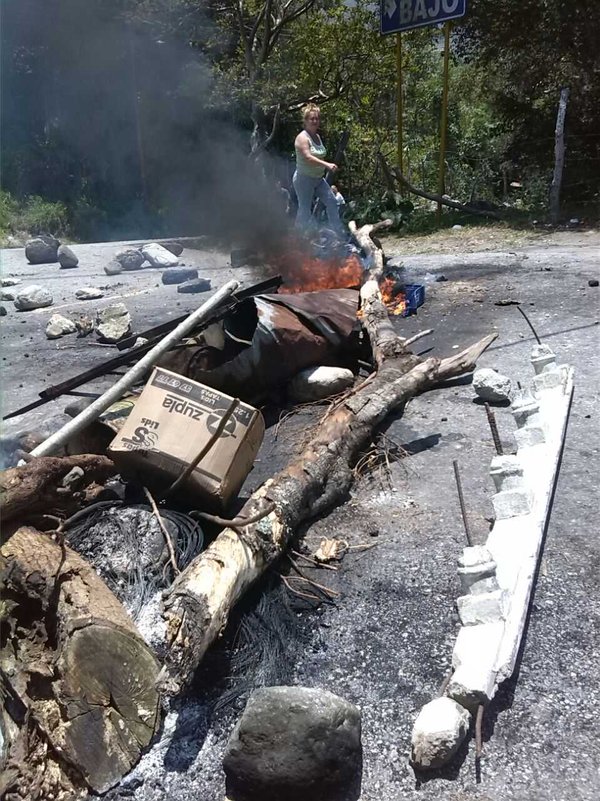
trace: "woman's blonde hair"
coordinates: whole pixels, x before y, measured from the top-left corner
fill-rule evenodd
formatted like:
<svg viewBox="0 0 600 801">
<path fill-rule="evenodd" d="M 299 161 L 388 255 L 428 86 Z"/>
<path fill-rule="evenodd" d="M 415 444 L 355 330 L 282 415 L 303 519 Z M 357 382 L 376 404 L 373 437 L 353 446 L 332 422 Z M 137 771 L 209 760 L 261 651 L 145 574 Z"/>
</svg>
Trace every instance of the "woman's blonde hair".
<svg viewBox="0 0 600 801">
<path fill-rule="evenodd" d="M 308 116 L 312 113 L 317 113 L 320 117 L 320 107 L 315 104 L 311 103 L 302 108 L 302 119 L 304 123 Z"/>
</svg>

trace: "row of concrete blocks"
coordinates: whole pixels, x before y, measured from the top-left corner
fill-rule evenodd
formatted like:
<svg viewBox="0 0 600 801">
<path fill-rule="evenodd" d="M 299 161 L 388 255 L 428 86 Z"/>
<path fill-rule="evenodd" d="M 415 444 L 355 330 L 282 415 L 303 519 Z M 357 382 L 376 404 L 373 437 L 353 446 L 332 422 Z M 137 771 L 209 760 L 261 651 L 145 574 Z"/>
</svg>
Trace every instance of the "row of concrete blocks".
<svg viewBox="0 0 600 801">
<path fill-rule="evenodd" d="M 465 547 L 457 564 L 462 594 L 457 601 L 458 611 L 462 626 L 457 638 L 453 654 L 453 673 L 444 696 L 424 706 L 415 722 L 412 741 L 412 763 L 421 768 L 438 767 L 451 759 L 467 733 L 472 715 L 480 703 L 489 703 L 499 682 L 497 658 L 505 635 L 505 622 L 510 610 L 514 587 L 500 586 L 497 576 L 497 565 L 488 546 Z M 533 350 L 531 360 L 534 372 L 531 390 L 520 391 L 511 407 L 516 426 L 517 455 L 495 456 L 489 470 L 496 491 L 492 499 L 496 521 L 509 521 L 512 517 L 521 519 L 531 514 L 536 499 L 530 482 L 526 480 L 521 454 L 539 452 L 543 459 L 549 445 L 560 447 L 551 420 L 545 419 L 540 408 L 547 391 L 566 390 L 570 373 L 568 366 L 556 364 L 556 357 L 548 345 L 536 345 Z"/>
</svg>

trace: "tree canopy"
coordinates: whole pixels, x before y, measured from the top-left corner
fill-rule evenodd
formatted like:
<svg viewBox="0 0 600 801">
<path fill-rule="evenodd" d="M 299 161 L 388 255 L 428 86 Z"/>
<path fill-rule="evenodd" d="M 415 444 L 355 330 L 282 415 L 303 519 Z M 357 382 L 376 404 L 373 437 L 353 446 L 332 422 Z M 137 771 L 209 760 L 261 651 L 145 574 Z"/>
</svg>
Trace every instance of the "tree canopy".
<svg viewBox="0 0 600 801">
<path fill-rule="evenodd" d="M 377 163 L 380 152 L 393 162 L 396 144 L 396 74 L 394 38 L 379 35 L 378 7 L 364 0 L 119 0 L 5 0 L 2 4 L 2 184 L 5 202 L 0 205 L 0 228 L 14 203 L 37 210 L 43 226 L 45 203 L 61 204 L 49 218 L 69 226 L 74 237 L 89 238 L 196 232 L 210 228 L 234 207 L 240 212 L 260 199 L 247 155 L 261 153 L 261 168 L 268 181 L 288 180 L 300 107 L 310 99 L 323 107 L 326 140 L 332 148 L 344 130 L 351 132 L 346 161 L 339 179 L 347 196 L 372 204 L 387 189 Z M 600 8 L 594 0 L 472 0 L 467 17 L 453 24 L 446 191 L 461 200 L 484 199 L 538 212 L 546 204 L 553 162 L 554 126 L 560 87 L 571 88 L 566 127 L 565 203 L 597 203 L 600 157 Z M 443 43 L 439 28 L 429 27 L 403 33 L 404 165 L 413 184 L 436 188 Z"/>
</svg>

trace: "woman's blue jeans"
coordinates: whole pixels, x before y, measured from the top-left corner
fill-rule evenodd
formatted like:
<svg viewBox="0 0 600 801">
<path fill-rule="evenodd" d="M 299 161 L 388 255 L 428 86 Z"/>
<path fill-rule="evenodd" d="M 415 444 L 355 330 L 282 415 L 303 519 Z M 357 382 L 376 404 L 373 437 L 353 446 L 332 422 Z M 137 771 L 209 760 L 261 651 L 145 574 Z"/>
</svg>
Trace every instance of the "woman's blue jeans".
<svg viewBox="0 0 600 801">
<path fill-rule="evenodd" d="M 315 197 L 323 203 L 326 209 L 329 226 L 342 236 L 344 235 L 344 229 L 340 219 L 337 203 L 329 185 L 324 178 L 314 178 L 301 174 L 296 171 L 293 177 L 293 184 L 298 202 L 298 210 L 295 224 L 298 229 L 305 230 L 310 227 L 312 216 L 312 205 Z"/>
</svg>

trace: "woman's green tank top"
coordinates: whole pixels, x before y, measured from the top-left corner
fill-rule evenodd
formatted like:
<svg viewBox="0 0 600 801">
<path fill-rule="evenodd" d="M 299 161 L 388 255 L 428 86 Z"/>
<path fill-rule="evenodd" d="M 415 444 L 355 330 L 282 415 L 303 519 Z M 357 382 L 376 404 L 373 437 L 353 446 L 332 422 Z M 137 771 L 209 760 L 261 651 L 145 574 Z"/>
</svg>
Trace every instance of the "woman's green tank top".
<svg viewBox="0 0 600 801">
<path fill-rule="evenodd" d="M 296 167 L 299 174 L 315 178 L 319 178 L 323 176 L 324 172 L 324 168 L 320 165 L 314 164 L 308 161 L 302 152 L 296 147 Z M 324 159 L 327 152 L 325 147 L 322 142 L 318 143 L 306 132 L 305 133 L 309 140 L 309 149 L 311 154 L 317 158 Z"/>
</svg>

